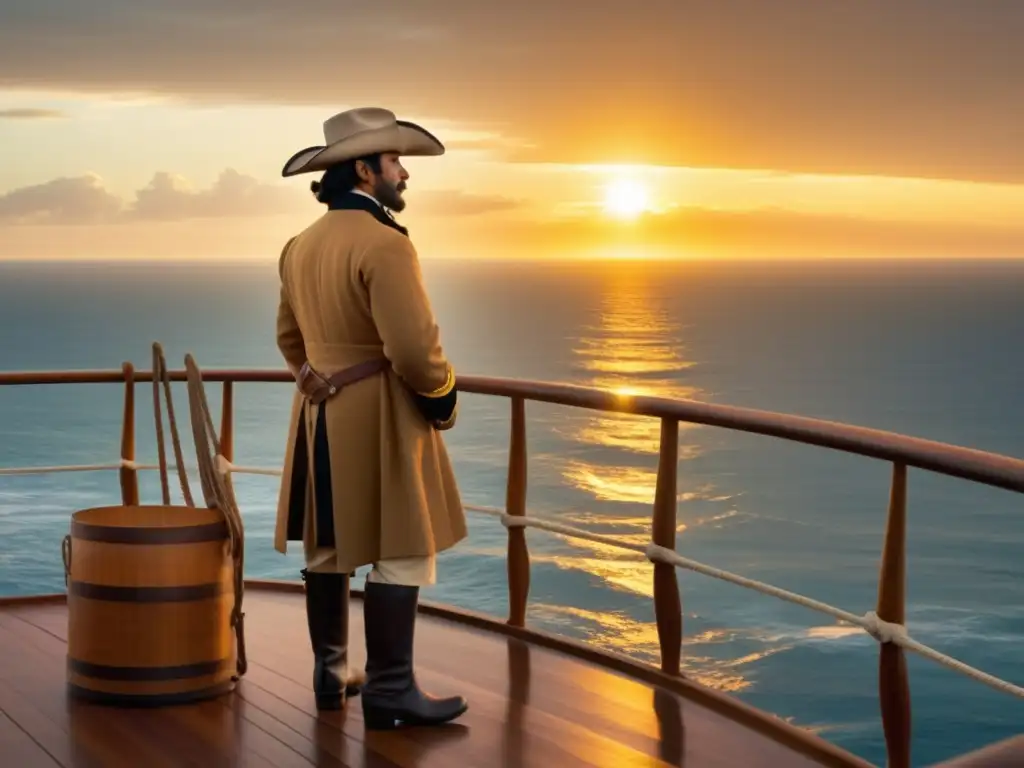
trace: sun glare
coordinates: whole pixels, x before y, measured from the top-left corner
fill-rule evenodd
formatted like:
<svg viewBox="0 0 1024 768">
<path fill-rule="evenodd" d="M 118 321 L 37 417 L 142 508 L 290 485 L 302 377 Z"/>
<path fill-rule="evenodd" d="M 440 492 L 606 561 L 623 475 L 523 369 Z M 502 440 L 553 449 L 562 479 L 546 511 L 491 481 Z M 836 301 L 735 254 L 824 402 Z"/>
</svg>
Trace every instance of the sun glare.
<svg viewBox="0 0 1024 768">
<path fill-rule="evenodd" d="M 633 219 L 637 217 L 648 209 L 648 198 L 647 189 L 638 181 L 627 179 L 620 179 L 611 182 L 606 186 L 605 191 L 604 209 L 608 215 L 624 219 Z"/>
</svg>

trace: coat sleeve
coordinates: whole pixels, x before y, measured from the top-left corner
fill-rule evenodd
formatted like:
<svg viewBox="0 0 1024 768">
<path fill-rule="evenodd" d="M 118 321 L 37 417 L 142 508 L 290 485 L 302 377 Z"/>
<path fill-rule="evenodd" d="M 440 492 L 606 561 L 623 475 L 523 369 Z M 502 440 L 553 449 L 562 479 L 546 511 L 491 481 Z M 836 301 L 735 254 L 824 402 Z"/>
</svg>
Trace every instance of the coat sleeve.
<svg viewBox="0 0 1024 768">
<path fill-rule="evenodd" d="M 411 389 L 418 408 L 426 419 L 439 429 L 447 429 L 454 425 L 457 412 L 457 388 L 454 372 L 440 344 L 440 332 L 426 292 L 416 251 L 408 237 L 398 235 L 382 239 L 367 251 L 362 271 L 369 295 L 371 314 L 384 345 L 384 352 L 395 372 Z"/>
<path fill-rule="evenodd" d="M 304 341 L 302 334 L 288 298 L 283 276 L 284 262 L 290 246 L 294 239 L 293 237 L 285 246 L 279 259 L 278 271 L 281 278 L 281 285 L 276 324 L 276 337 L 277 345 L 290 371 L 295 376 L 306 361 Z"/>
</svg>

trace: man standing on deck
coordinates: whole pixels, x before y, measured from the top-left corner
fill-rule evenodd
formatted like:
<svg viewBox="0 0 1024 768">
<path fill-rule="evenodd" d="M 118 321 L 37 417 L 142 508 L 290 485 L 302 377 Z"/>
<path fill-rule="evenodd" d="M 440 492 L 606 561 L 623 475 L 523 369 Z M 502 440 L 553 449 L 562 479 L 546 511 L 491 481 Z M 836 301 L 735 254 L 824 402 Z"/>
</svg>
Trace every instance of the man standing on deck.
<svg viewBox="0 0 1024 768">
<path fill-rule="evenodd" d="M 366 678 L 361 691 L 365 725 L 372 729 L 392 728 L 399 724 L 439 724 L 456 718 L 468 708 L 462 696 L 436 699 L 418 690 L 413 671 L 413 642 L 419 587 L 435 583 L 435 554 L 453 546 L 468 534 L 459 492 L 440 431 L 452 428 L 457 414 L 455 375 L 441 347 L 438 328 L 423 284 L 417 254 L 405 230 L 387 210 L 401 211 L 408 174 L 400 162 L 401 155 L 442 155 L 445 148 L 433 135 L 383 109 L 361 108 L 340 113 L 324 122 L 325 145 L 301 150 L 285 163 L 282 176 L 324 171 L 310 187 L 328 211 L 285 245 L 279 261 L 281 288 L 276 341 L 299 386 L 293 406 L 277 519 L 275 549 L 285 553 L 288 541 L 303 541 L 309 631 L 315 659 L 314 688 L 318 708 L 341 708 L 359 686 L 347 673 L 348 579 L 358 566 L 372 565 L 365 587 Z"/>
</svg>

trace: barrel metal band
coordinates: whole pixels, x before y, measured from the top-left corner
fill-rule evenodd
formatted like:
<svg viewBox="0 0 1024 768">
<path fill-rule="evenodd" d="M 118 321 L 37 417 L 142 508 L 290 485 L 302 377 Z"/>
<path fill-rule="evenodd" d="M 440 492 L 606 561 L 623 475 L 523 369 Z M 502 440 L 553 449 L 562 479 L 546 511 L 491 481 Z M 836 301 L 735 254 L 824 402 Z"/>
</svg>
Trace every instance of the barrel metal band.
<svg viewBox="0 0 1024 768">
<path fill-rule="evenodd" d="M 184 665 L 147 667 L 115 666 L 96 664 L 75 659 L 69 656 L 67 662 L 69 671 L 82 676 L 111 681 L 125 681 L 150 682 L 179 680 L 206 676 L 233 669 L 234 660 L 230 658 Z"/>
<path fill-rule="evenodd" d="M 72 538 L 96 542 L 141 545 L 162 545 L 200 543 L 224 540 L 228 538 L 227 524 L 223 521 L 206 524 L 168 528 L 155 527 L 99 526 L 72 520 Z"/>
<path fill-rule="evenodd" d="M 95 690 L 69 683 L 67 689 L 70 695 L 78 699 L 92 703 L 121 707 L 142 708 L 152 708 L 192 703 L 215 697 L 231 691 L 236 684 L 233 680 L 228 680 L 200 690 L 153 694 L 145 693 L 115 693 Z"/>
<path fill-rule="evenodd" d="M 71 595 L 87 599 L 117 602 L 146 603 L 167 603 L 200 601 L 222 596 L 226 590 L 223 582 L 218 582 L 184 586 L 120 586 L 97 584 L 73 580 L 68 587 Z"/>
</svg>

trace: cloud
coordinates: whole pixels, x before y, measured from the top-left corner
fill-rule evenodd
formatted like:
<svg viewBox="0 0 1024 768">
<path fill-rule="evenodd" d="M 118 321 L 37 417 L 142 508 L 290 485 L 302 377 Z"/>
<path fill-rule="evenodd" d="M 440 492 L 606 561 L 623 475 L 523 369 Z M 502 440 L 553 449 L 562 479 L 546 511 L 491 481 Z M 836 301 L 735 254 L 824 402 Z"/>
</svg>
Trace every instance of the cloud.
<svg viewBox="0 0 1024 768">
<path fill-rule="evenodd" d="M 461 256 L 476 258 L 593 258 L 606 256 L 668 258 L 889 258 L 910 257 L 943 258 L 1024 257 L 1024 225 L 1008 226 L 889 221 L 863 218 L 815 215 L 780 209 L 724 211 L 698 207 L 679 208 L 627 224 L 584 215 L 573 219 L 542 219 L 523 209 L 496 221 L 488 216 L 462 214 L 446 217 L 458 207 L 446 203 L 447 193 L 418 194 L 402 221 L 409 224 L 417 250 L 425 258 Z M 79 222 L 92 221 L 97 226 L 10 226 L 0 229 L 0 258 L 261 258 L 271 263 L 286 240 L 311 222 L 322 209 L 297 190 L 297 208 L 288 216 L 171 219 L 130 213 L 131 207 L 103 190 L 97 179 L 57 180 L 32 189 L 46 188 L 46 204 L 26 205 L 27 195 L 0 197 L 0 223 L 13 220 L 11 199 L 21 200 L 22 210 L 44 211 L 48 216 L 35 218 L 36 222 L 67 223 L 73 214 Z M 66 217 L 53 217 L 49 207 L 63 188 Z M 442 210 L 429 212 L 427 200 Z M 77 212 L 67 201 L 80 200 Z"/>
<path fill-rule="evenodd" d="M 690 257 L 785 258 L 878 257 L 1024 257 L 1024 226 L 972 225 L 902 221 L 810 214 L 775 208 L 744 210 L 718 210 L 694 206 L 681 207 L 659 214 L 650 214 L 635 222 L 626 224 L 597 217 L 517 222 L 515 226 L 502 224 L 501 246 L 513 252 L 575 255 L 653 253 L 663 256 Z"/>
<path fill-rule="evenodd" d="M 146 187 L 137 191 L 135 198 L 125 213 L 129 217 L 146 220 L 181 220 L 201 218 L 264 216 L 279 215 L 297 210 L 302 201 L 292 188 L 266 184 L 227 168 L 212 186 L 205 190 L 192 190 L 182 178 L 163 172 L 157 173 Z"/>
<path fill-rule="evenodd" d="M 19 188 L 0 196 L 0 223 L 45 223 L 57 221 L 69 224 L 83 224 L 107 222 L 119 217 L 122 207 L 122 200 L 105 190 L 99 177 L 92 175 L 70 178 L 59 178 L 41 184 Z"/>
<path fill-rule="evenodd" d="M 64 118 L 68 116 L 65 112 L 59 110 L 38 108 L 12 108 L 8 109 L 0 109 L 0 120 L 22 120 L 51 119 Z"/>
<path fill-rule="evenodd" d="M 181 177 L 167 172 L 157 172 L 148 184 L 134 193 L 133 199 L 126 201 L 106 190 L 100 177 L 95 175 L 55 179 L 44 183 L 16 189 L 0 196 L 0 224 L 109 224 L 131 222 L 165 222 L 203 219 L 269 217 L 296 214 L 317 215 L 322 209 L 313 203 L 308 188 L 264 183 L 230 168 L 224 170 L 211 187 L 197 190 Z M 423 190 L 410 193 L 410 211 L 431 216 L 471 216 L 515 209 L 522 205 L 522 201 L 495 195 L 480 195 L 454 190 Z"/>
<path fill-rule="evenodd" d="M 457 190 L 426 190 L 410 196 L 410 209 L 417 215 L 470 216 L 513 210 L 523 206 L 525 201 L 509 198 L 504 196 L 468 193 Z"/>
<path fill-rule="evenodd" d="M 468 138 L 466 139 L 457 139 L 444 141 L 445 146 L 447 151 L 490 151 L 503 149 L 507 149 L 509 146 L 493 138 Z"/>
<path fill-rule="evenodd" d="M 221 2 L 138 0 L 7 0 L 0 10 L 0 87 L 158 93 L 215 103 L 242 101 L 336 106 L 383 102 L 406 116 L 441 118 L 523 139 L 535 148 L 514 151 L 513 160 L 569 162 L 625 161 L 814 172 L 899 175 L 1024 182 L 1018 125 L 1024 121 L 1024 5 L 1017 0 L 865 0 L 841 3 L 804 0 L 718 0 L 714 3 L 644 0 L 627 4 L 602 0 L 583 5 L 526 0 L 505 6 L 459 0 L 391 4 L 339 3 L 334 0 L 225 0 Z"/>
<path fill-rule="evenodd" d="M 0 196 L 0 223 L 17 224 L 107 224 L 131 221 L 160 221 L 281 215 L 298 211 L 303 200 L 293 189 L 266 184 L 227 168 L 209 189 L 192 189 L 182 178 L 163 172 L 156 173 L 149 184 L 136 192 L 133 200 L 127 202 L 105 189 L 101 179 L 94 175 L 56 179 L 40 184 L 16 189 Z"/>
</svg>

